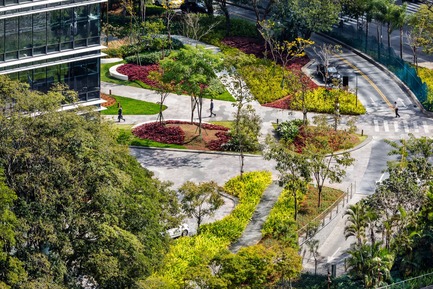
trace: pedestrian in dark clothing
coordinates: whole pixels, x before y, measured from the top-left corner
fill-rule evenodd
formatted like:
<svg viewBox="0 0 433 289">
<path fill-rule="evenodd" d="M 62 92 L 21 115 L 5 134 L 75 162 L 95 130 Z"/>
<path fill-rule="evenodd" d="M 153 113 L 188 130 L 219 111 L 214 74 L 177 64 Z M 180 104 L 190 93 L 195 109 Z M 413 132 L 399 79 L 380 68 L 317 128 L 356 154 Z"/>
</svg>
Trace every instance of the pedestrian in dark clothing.
<svg viewBox="0 0 433 289">
<path fill-rule="evenodd" d="M 125 119 L 123 117 L 123 110 L 121 106 L 119 104 L 118 113 L 118 121 L 119 123 L 121 119 L 122 120 L 125 122 Z"/>
<path fill-rule="evenodd" d="M 396 118 L 401 116 L 399 114 L 398 111 L 398 106 L 396 101 L 394 104 L 395 116 Z"/>
<path fill-rule="evenodd" d="M 216 116 L 215 112 L 214 114 L 213 112 L 214 106 L 213 99 L 211 99 L 210 108 L 210 116 L 208 117 Z"/>
</svg>

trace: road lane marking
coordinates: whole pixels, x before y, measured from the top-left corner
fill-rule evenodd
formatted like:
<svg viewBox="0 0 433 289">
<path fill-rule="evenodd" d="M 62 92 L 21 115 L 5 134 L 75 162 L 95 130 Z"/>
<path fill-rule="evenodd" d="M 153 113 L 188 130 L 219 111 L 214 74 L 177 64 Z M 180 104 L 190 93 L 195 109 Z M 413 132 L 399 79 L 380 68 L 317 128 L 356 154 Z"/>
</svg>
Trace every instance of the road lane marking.
<svg viewBox="0 0 433 289">
<path fill-rule="evenodd" d="M 378 132 L 379 132 L 379 127 L 378 120 L 374 119 L 373 122 L 374 120 L 375 131 Z"/>
<path fill-rule="evenodd" d="M 399 130 L 399 125 L 397 121 L 394 121 L 394 128 L 395 132 L 398 132 Z"/>
<path fill-rule="evenodd" d="M 370 96 L 371 101 L 374 106 L 376 106 L 376 103 L 372 97 Z"/>
<path fill-rule="evenodd" d="M 419 133 L 419 128 L 417 122 L 418 121 L 414 121 L 413 123 L 414 129 L 416 133 Z"/>
<path fill-rule="evenodd" d="M 403 123 L 404 129 L 406 133 L 409 133 L 409 128 L 408 124 L 406 120 L 404 120 Z"/>
<path fill-rule="evenodd" d="M 385 132 L 389 132 L 389 128 L 388 121 L 384 120 L 384 128 Z"/>
<path fill-rule="evenodd" d="M 389 100 L 388 100 L 384 94 L 370 78 L 361 71 L 353 64 L 344 58 L 338 55 L 334 55 L 339 58 L 344 62 L 354 69 L 355 73 L 358 72 L 378 93 L 381 97 L 386 103 L 391 109 L 393 106 Z"/>
</svg>

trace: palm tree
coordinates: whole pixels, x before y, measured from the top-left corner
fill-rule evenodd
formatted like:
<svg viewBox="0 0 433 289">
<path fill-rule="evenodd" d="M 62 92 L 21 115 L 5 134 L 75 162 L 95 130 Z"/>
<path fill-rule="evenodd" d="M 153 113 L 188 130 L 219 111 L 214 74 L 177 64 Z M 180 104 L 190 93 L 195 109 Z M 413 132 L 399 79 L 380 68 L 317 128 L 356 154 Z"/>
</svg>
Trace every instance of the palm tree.
<svg viewBox="0 0 433 289">
<path fill-rule="evenodd" d="M 347 218 L 345 223 L 345 227 L 344 231 L 346 239 L 352 236 L 357 239 L 357 245 L 361 245 L 365 242 L 366 231 L 367 225 L 368 227 L 366 216 L 366 209 L 362 201 L 358 203 L 349 207 L 345 214 Z"/>
<path fill-rule="evenodd" d="M 365 288 L 371 288 L 379 286 L 383 282 L 390 279 L 390 270 L 394 262 L 394 255 L 390 253 L 387 249 L 381 247 L 382 243 L 377 241 L 375 244 L 369 244 L 355 245 L 346 252 L 351 256 L 348 258 L 349 274 L 353 279 L 362 281 Z"/>
<path fill-rule="evenodd" d="M 407 16 L 406 11 L 407 7 L 407 3 L 403 3 L 400 7 L 400 5 L 393 5 L 393 7 L 390 14 L 391 14 L 390 22 L 391 26 L 391 31 L 398 28 L 400 33 L 399 50 L 400 48 L 400 58 L 403 58 L 403 28 L 404 26 L 407 22 Z M 390 46 L 390 41 L 389 36 L 390 32 L 388 32 L 388 42 Z"/>
</svg>

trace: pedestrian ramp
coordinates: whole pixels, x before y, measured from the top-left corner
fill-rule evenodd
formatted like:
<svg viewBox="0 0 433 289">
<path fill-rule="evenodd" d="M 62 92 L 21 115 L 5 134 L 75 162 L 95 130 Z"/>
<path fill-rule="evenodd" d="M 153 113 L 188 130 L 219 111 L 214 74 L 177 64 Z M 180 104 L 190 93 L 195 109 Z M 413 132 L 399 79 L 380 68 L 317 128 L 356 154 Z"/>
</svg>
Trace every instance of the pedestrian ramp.
<svg viewBox="0 0 433 289">
<path fill-rule="evenodd" d="M 394 119 L 396 120 L 392 120 L 374 119 L 372 121 L 372 125 L 375 132 L 395 133 L 399 133 L 428 134 L 433 130 L 427 121 L 419 120 L 410 121 L 399 118 Z"/>
</svg>

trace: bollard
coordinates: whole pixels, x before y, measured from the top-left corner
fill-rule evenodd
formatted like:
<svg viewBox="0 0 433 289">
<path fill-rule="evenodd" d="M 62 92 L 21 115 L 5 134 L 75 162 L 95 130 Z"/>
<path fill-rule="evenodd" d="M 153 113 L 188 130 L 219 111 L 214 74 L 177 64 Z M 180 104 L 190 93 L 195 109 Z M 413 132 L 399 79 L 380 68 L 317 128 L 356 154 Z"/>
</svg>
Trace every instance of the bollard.
<svg viewBox="0 0 433 289">
<path fill-rule="evenodd" d="M 279 119 L 278 118 L 276 122 L 278 126 L 279 123 Z"/>
<path fill-rule="evenodd" d="M 112 93 L 110 88 L 109 93 L 110 96 Z"/>
<path fill-rule="evenodd" d="M 361 136 L 363 136 L 363 129 L 361 132 Z"/>
</svg>

